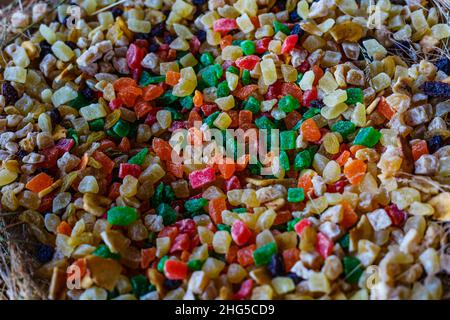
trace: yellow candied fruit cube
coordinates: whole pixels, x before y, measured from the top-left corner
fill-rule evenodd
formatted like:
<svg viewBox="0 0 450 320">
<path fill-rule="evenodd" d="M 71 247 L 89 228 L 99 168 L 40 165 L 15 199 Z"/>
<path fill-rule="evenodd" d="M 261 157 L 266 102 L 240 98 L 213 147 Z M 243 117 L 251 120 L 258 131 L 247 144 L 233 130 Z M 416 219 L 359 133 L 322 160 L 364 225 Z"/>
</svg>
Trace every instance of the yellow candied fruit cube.
<svg viewBox="0 0 450 320">
<path fill-rule="evenodd" d="M 174 12 L 178 15 L 183 18 L 186 18 L 190 16 L 193 12 L 195 8 L 194 7 L 194 6 L 187 2 L 182 0 L 176 0 L 172 7 L 172 11 Z"/>
<path fill-rule="evenodd" d="M 277 74 L 275 64 L 273 60 L 271 59 L 265 59 L 260 62 L 260 65 L 262 73 L 263 80 L 265 85 L 271 85 L 277 81 Z"/>
<path fill-rule="evenodd" d="M 303 91 L 312 89 L 313 83 L 315 79 L 315 76 L 313 71 L 309 70 L 310 71 L 305 72 L 299 84 L 300 87 Z"/>
<path fill-rule="evenodd" d="M 253 189 L 244 189 L 242 193 L 241 199 L 241 203 L 248 205 L 246 206 L 249 207 L 257 207 L 261 204 L 260 203 L 257 197 L 256 191 Z"/>
<path fill-rule="evenodd" d="M 288 277 L 276 277 L 272 279 L 271 284 L 275 291 L 278 295 L 282 295 L 292 291 L 295 290 L 295 285 L 292 279 Z"/>
<path fill-rule="evenodd" d="M 278 40 L 271 40 L 269 43 L 268 49 L 269 51 L 274 53 L 278 55 L 281 54 L 281 50 L 282 42 Z"/>
<path fill-rule="evenodd" d="M 256 246 L 258 248 L 259 248 L 269 243 L 275 242 L 275 239 L 272 233 L 269 229 L 264 229 L 262 232 L 258 233 L 255 240 Z"/>
<path fill-rule="evenodd" d="M 78 187 L 78 191 L 82 193 L 94 193 L 94 194 L 98 193 L 99 189 L 98 183 L 95 177 L 93 176 L 85 176 L 80 182 Z"/>
<path fill-rule="evenodd" d="M 179 72 L 179 66 L 177 62 L 162 62 L 164 63 L 160 63 L 160 75 L 167 75 L 165 74 L 169 71 L 172 71 Z"/>
<path fill-rule="evenodd" d="M 227 254 L 232 240 L 229 232 L 227 231 L 217 231 L 214 235 L 212 243 L 214 249 L 217 253 L 222 254 Z"/>
<path fill-rule="evenodd" d="M 227 114 L 228 113 L 223 112 L 219 114 L 219 115 L 215 120 L 213 123 L 218 129 L 222 130 L 227 129 L 230 125 L 232 121 L 231 117 Z"/>
<path fill-rule="evenodd" d="M 159 259 L 160 258 L 167 254 L 169 251 L 171 245 L 171 241 L 170 237 L 160 237 L 156 239 L 156 255 Z"/>
<path fill-rule="evenodd" d="M 332 160 L 333 161 L 328 162 L 325 167 L 323 171 L 323 176 L 326 182 L 328 183 L 332 183 L 337 182 L 340 178 L 341 173 L 341 169 L 339 165 L 337 162 Z"/>
<path fill-rule="evenodd" d="M 98 20 L 100 24 L 103 28 L 107 28 L 113 25 L 114 23 L 114 18 L 111 12 L 102 12 L 98 14 Z"/>
<path fill-rule="evenodd" d="M 340 103 L 337 105 L 332 107 L 326 106 L 321 109 L 321 114 L 324 118 L 328 120 L 337 118 L 340 115 L 348 109 L 348 106 L 344 103 Z"/>
<path fill-rule="evenodd" d="M 163 168 L 157 163 L 153 163 L 147 167 L 141 174 L 139 177 L 139 181 L 143 184 L 145 182 L 155 183 L 156 182 L 166 175 L 166 174 Z"/>
<path fill-rule="evenodd" d="M 239 219 L 239 215 L 236 213 L 228 210 L 224 210 L 222 213 L 222 220 L 224 224 L 228 225 L 232 225 L 235 221 Z"/>
<path fill-rule="evenodd" d="M 269 210 L 264 211 L 259 217 L 256 224 L 256 229 L 261 230 L 269 229 L 273 224 L 273 223 L 275 220 L 276 216 L 276 212 L 272 209 L 267 209 Z"/>
<path fill-rule="evenodd" d="M 102 104 L 98 103 L 94 103 L 80 109 L 79 112 L 82 117 L 87 121 L 89 121 L 105 117 L 107 113 Z"/>
<path fill-rule="evenodd" d="M 216 32 L 212 30 L 207 30 L 207 43 L 212 46 L 220 45 L 221 37 L 220 33 Z"/>
<path fill-rule="evenodd" d="M 221 56 L 223 60 L 229 60 L 234 61 L 243 56 L 243 54 L 242 50 L 239 46 L 229 45 L 222 50 L 222 52 Z"/>
<path fill-rule="evenodd" d="M 189 44 L 186 40 L 179 37 L 178 37 L 172 41 L 169 46 L 172 49 L 180 51 L 185 51 L 189 50 Z"/>
<path fill-rule="evenodd" d="M 41 34 L 49 44 L 51 44 L 55 43 L 57 39 L 56 37 L 56 33 L 50 28 L 44 24 L 41 24 L 39 28 L 39 31 Z"/>
<path fill-rule="evenodd" d="M 363 104 L 359 103 L 357 103 L 355 107 L 351 116 L 351 122 L 352 122 L 356 125 L 354 126 L 363 127 L 366 125 L 366 108 Z"/>
<path fill-rule="evenodd" d="M 190 261 L 195 260 L 202 260 L 202 261 L 206 260 L 209 254 L 208 251 L 208 246 L 207 244 L 203 244 L 199 246 L 194 248 L 189 258 Z"/>
<path fill-rule="evenodd" d="M 254 230 L 256 226 L 257 218 L 258 220 L 259 215 L 255 213 L 246 213 L 248 212 L 239 214 L 239 218 L 251 229 Z"/>
<path fill-rule="evenodd" d="M 328 19 L 321 23 L 317 26 L 320 30 L 321 31 L 324 33 L 328 32 L 334 25 L 335 24 L 335 20 L 331 18 Z"/>
<path fill-rule="evenodd" d="M 123 180 L 122 184 L 119 189 L 120 193 L 121 196 L 126 197 L 133 197 L 137 194 L 138 190 L 138 179 L 131 175 L 128 175 L 123 178 Z"/>
<path fill-rule="evenodd" d="M 63 42 L 58 40 L 51 47 L 54 54 L 58 59 L 64 62 L 67 62 L 71 60 L 75 55 L 74 51 L 67 45 Z"/>
<path fill-rule="evenodd" d="M 386 73 L 382 72 L 375 76 L 371 81 L 373 89 L 377 92 L 378 92 L 391 86 L 391 79 Z"/>
<path fill-rule="evenodd" d="M 81 7 L 84 8 L 87 14 L 90 15 L 95 12 L 95 11 L 97 7 L 97 1 L 95 0 L 85 0 L 81 2 Z"/>
<path fill-rule="evenodd" d="M 13 55 L 12 57 L 15 65 L 20 67 L 25 68 L 30 64 L 30 60 L 26 51 L 23 47 L 19 46 L 18 45 L 16 49 L 13 53 Z"/>
<path fill-rule="evenodd" d="M 265 25 L 273 25 L 274 21 L 276 21 L 277 20 L 275 14 L 271 12 L 267 13 L 265 13 L 258 15 L 259 24 L 262 26 Z"/>
<path fill-rule="evenodd" d="M 253 289 L 251 297 L 251 300 L 272 300 L 273 296 L 273 290 L 271 286 L 266 284 L 260 286 L 258 286 Z"/>
<path fill-rule="evenodd" d="M 328 206 L 328 203 L 326 197 L 322 196 L 315 199 L 309 200 L 306 205 L 306 208 L 308 208 L 310 212 L 318 214 L 322 213 Z"/>
<path fill-rule="evenodd" d="M 258 6 L 256 0 L 239 0 L 232 6 L 242 14 L 247 14 L 251 17 L 253 17 L 257 16 L 258 8 Z"/>
<path fill-rule="evenodd" d="M 188 290 L 191 291 L 196 294 L 202 294 L 206 287 L 209 282 L 209 279 L 204 271 L 198 270 L 199 271 L 194 271 L 191 276 L 188 283 Z"/>
<path fill-rule="evenodd" d="M 192 53 L 189 53 L 180 58 L 180 64 L 184 67 L 192 67 L 198 64 L 198 61 Z"/>
<path fill-rule="evenodd" d="M 20 83 L 25 83 L 26 81 L 27 74 L 27 70 L 24 68 L 17 66 L 13 66 L 11 67 L 6 67 L 4 71 L 4 79 L 10 81 L 12 81 Z"/>
<path fill-rule="evenodd" d="M 419 201 L 414 201 L 410 206 L 408 210 L 408 213 L 412 215 L 425 216 L 433 215 L 435 211 L 433 207 L 430 204 L 418 202 Z"/>
<path fill-rule="evenodd" d="M 166 110 L 159 110 L 156 115 L 157 122 L 158 122 L 162 129 L 166 129 L 170 127 L 172 123 L 172 115 L 170 111 Z"/>
<path fill-rule="evenodd" d="M 336 90 L 339 86 L 336 81 L 332 73 L 328 71 L 319 79 L 318 84 L 319 89 L 323 90 L 326 94 L 330 94 Z"/>
<path fill-rule="evenodd" d="M 239 76 L 235 74 L 230 72 L 226 72 L 226 79 L 228 86 L 231 91 L 235 90 L 239 82 Z"/>
<path fill-rule="evenodd" d="M 233 109 L 235 106 L 235 101 L 233 96 L 231 95 L 228 96 L 215 99 L 215 102 L 221 110 L 226 111 Z"/>
<path fill-rule="evenodd" d="M 141 20 L 135 19 L 129 19 L 127 22 L 128 28 L 132 31 L 138 33 L 149 33 L 151 30 L 151 23 L 148 21 Z"/>
<path fill-rule="evenodd" d="M 7 169 L 1 169 L 0 172 L 0 187 L 2 187 L 11 183 L 17 179 L 18 175 L 18 173 Z"/>
<path fill-rule="evenodd" d="M 256 39 L 260 39 L 266 37 L 272 37 L 274 34 L 274 30 L 272 26 L 270 25 L 264 25 L 257 29 L 255 33 L 255 37 Z"/>
<path fill-rule="evenodd" d="M 422 8 L 411 13 L 410 17 L 411 19 L 411 23 L 415 30 L 420 33 L 429 28 L 429 26 L 423 11 Z"/>
<path fill-rule="evenodd" d="M 229 282 L 233 284 L 237 284 L 242 282 L 245 278 L 247 275 L 247 271 L 240 265 L 236 263 L 232 263 L 228 268 L 227 273 L 227 277 Z"/>
<path fill-rule="evenodd" d="M 273 40 L 278 40 L 282 42 L 286 39 L 287 35 L 280 31 L 279 31 L 274 35 Z"/>
<path fill-rule="evenodd" d="M 308 287 L 311 292 L 315 292 L 328 293 L 332 290 L 331 289 L 329 281 L 325 275 L 323 273 L 319 272 L 311 272 L 310 276 L 308 280 Z"/>
<path fill-rule="evenodd" d="M 198 232 L 200 241 L 202 244 L 211 245 L 213 241 L 214 235 L 214 233 L 206 227 L 200 226 L 198 226 L 197 230 Z"/>
<path fill-rule="evenodd" d="M 223 261 L 210 257 L 208 258 L 207 258 L 202 267 L 202 269 L 205 273 L 210 279 L 216 279 L 224 268 L 225 267 L 225 263 Z"/>
<path fill-rule="evenodd" d="M 363 45 L 366 49 L 368 55 L 376 60 L 380 60 L 384 58 L 386 56 L 387 52 L 386 48 L 379 43 L 376 39 L 371 39 L 363 41 Z"/>
<path fill-rule="evenodd" d="M 214 21 L 219 19 L 220 17 L 217 13 L 216 11 L 209 11 L 200 18 L 200 21 L 206 28 L 211 29 L 213 28 Z"/>
<path fill-rule="evenodd" d="M 309 6 L 307 1 L 305 0 L 301 0 L 297 5 L 297 12 L 300 17 L 304 20 L 306 21 L 308 19 L 309 13 Z"/>
<path fill-rule="evenodd" d="M 77 91 L 72 88 L 68 86 L 64 86 L 54 92 L 52 96 L 52 102 L 55 107 L 56 107 L 74 99 L 78 96 Z"/>
<path fill-rule="evenodd" d="M 404 187 L 398 189 L 391 192 L 391 199 L 392 203 L 396 204 L 399 209 L 404 210 L 402 209 L 406 209 L 414 202 L 421 202 L 421 197 L 420 192 L 413 188 L 408 187 Z"/>
<path fill-rule="evenodd" d="M 241 202 L 243 191 L 242 189 L 235 189 L 227 192 L 227 198 L 229 202 L 232 206 L 237 206 L 241 204 Z"/>
<path fill-rule="evenodd" d="M 347 92 L 346 90 L 338 89 L 324 97 L 323 101 L 326 106 L 333 107 L 337 105 L 346 101 L 347 99 Z"/>
<path fill-rule="evenodd" d="M 315 35 L 311 35 L 307 37 L 303 43 L 303 47 L 309 52 L 311 53 L 318 49 L 322 48 L 326 45 L 326 41 L 321 38 L 321 37 Z"/>
<path fill-rule="evenodd" d="M 236 18 L 236 22 L 239 28 L 245 33 L 249 33 L 255 29 L 255 28 L 248 15 L 244 13 L 240 17 Z"/>
<path fill-rule="evenodd" d="M 186 26 L 179 24 L 175 23 L 173 26 L 175 32 L 178 36 L 179 37 L 183 39 L 191 39 L 193 38 L 193 34 L 192 33 Z"/>
<path fill-rule="evenodd" d="M 450 26 L 446 24 L 436 24 L 431 28 L 432 36 L 437 39 L 440 40 L 447 38 L 450 36 Z"/>
</svg>

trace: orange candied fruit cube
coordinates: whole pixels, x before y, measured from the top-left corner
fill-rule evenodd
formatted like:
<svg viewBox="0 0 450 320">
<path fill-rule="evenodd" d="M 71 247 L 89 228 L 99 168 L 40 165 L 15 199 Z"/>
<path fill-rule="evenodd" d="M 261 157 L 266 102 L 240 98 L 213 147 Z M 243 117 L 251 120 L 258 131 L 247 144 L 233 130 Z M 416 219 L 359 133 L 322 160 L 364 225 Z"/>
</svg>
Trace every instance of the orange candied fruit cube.
<svg viewBox="0 0 450 320">
<path fill-rule="evenodd" d="M 421 140 L 413 144 L 411 149 L 412 151 L 413 160 L 416 161 L 423 155 L 425 154 L 429 154 L 427 143 L 425 140 Z"/>
<path fill-rule="evenodd" d="M 42 172 L 35 176 L 26 184 L 25 188 L 31 191 L 38 193 L 43 190 L 47 188 L 53 184 L 53 178 L 46 174 L 46 173 Z"/>
<path fill-rule="evenodd" d="M 178 72 L 169 70 L 168 72 L 167 70 L 165 82 L 170 85 L 173 86 L 175 86 L 179 81 L 181 77 L 181 74 Z"/>
<path fill-rule="evenodd" d="M 353 160 L 346 163 L 344 167 L 344 174 L 349 181 L 352 185 L 358 185 L 363 179 L 367 169 L 367 166 L 365 162 L 361 160 L 356 159 L 358 160 Z"/>
<path fill-rule="evenodd" d="M 309 118 L 302 123 L 301 128 L 301 132 L 303 136 L 304 140 L 311 142 L 316 142 L 320 140 L 322 135 L 319 128 L 315 122 L 312 118 Z"/>
</svg>

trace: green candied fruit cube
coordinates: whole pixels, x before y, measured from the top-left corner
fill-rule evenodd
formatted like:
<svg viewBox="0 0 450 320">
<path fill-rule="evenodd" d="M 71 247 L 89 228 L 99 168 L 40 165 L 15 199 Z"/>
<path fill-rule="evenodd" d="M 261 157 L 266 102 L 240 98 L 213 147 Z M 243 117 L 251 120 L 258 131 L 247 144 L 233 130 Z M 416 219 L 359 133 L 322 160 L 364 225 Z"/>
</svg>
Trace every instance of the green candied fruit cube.
<svg viewBox="0 0 450 320">
<path fill-rule="evenodd" d="M 229 95 L 230 93 L 230 89 L 229 89 L 227 81 L 222 81 L 222 82 L 218 84 L 216 92 L 218 98 L 219 97 L 225 97 Z"/>
<path fill-rule="evenodd" d="M 78 110 L 91 104 L 91 101 L 86 98 L 83 94 L 79 93 L 78 93 L 77 97 L 69 102 L 68 103 L 69 106 L 74 108 Z"/>
<path fill-rule="evenodd" d="M 300 152 L 299 152 L 296 157 L 294 161 L 294 166 L 295 170 L 302 170 L 310 167 L 312 163 L 312 159 L 311 152 L 308 150 L 304 150 Z"/>
<path fill-rule="evenodd" d="M 276 33 L 280 31 L 286 35 L 290 35 L 290 28 L 284 24 L 277 21 L 274 21 L 273 24 L 274 32 Z"/>
<path fill-rule="evenodd" d="M 345 278 L 348 283 L 353 284 L 357 283 L 363 272 L 363 269 L 360 261 L 358 258 L 350 256 L 346 256 L 343 260 Z"/>
<path fill-rule="evenodd" d="M 133 277 L 130 280 L 133 293 L 138 298 L 142 296 L 147 292 L 149 284 L 148 280 L 146 276 L 140 274 Z"/>
<path fill-rule="evenodd" d="M 296 99 L 290 95 L 287 95 L 285 96 L 279 100 L 278 105 L 278 107 L 281 111 L 286 112 L 291 112 L 299 108 L 300 106 L 300 102 Z"/>
<path fill-rule="evenodd" d="M 346 88 L 347 94 L 347 100 L 344 102 L 348 105 L 354 105 L 357 103 L 363 103 L 364 99 L 364 97 L 363 90 L 360 88 L 348 88 L 347 90 Z"/>
<path fill-rule="evenodd" d="M 232 41 L 232 45 L 235 46 L 240 46 L 240 44 L 244 41 L 242 40 L 236 39 Z"/>
<path fill-rule="evenodd" d="M 200 61 L 203 66 L 209 66 L 213 64 L 214 60 L 214 59 L 213 55 L 209 52 L 206 52 L 202 54 L 200 58 Z"/>
<path fill-rule="evenodd" d="M 294 218 L 294 219 L 288 222 L 287 225 L 287 231 L 294 231 L 295 229 L 295 225 L 302 219 L 298 218 Z"/>
<path fill-rule="evenodd" d="M 299 71 L 296 82 L 298 85 L 300 83 L 302 79 L 304 74 L 300 72 Z"/>
<path fill-rule="evenodd" d="M 319 108 L 310 107 L 303 115 L 303 120 L 305 120 L 313 117 L 321 112 Z"/>
<path fill-rule="evenodd" d="M 192 260 L 188 262 L 188 266 L 189 270 L 194 271 L 202 270 L 201 269 L 203 265 L 203 262 L 201 260 L 195 259 L 197 260 Z"/>
<path fill-rule="evenodd" d="M 288 202 L 289 202 L 298 203 L 296 202 L 301 202 L 303 201 L 305 197 L 303 188 L 289 188 L 288 191 L 288 198 L 287 196 Z"/>
<path fill-rule="evenodd" d="M 283 150 L 290 150 L 295 149 L 296 145 L 296 140 L 297 136 L 296 131 L 292 130 L 288 130 L 286 131 L 282 131 L 280 134 L 280 149 Z"/>
<path fill-rule="evenodd" d="M 184 108 L 188 110 L 191 110 L 193 106 L 193 98 L 190 96 L 185 96 L 178 101 L 180 101 L 180 105 Z"/>
<path fill-rule="evenodd" d="M 130 132 L 130 124 L 127 122 L 121 119 L 119 119 L 119 120 L 112 128 L 112 129 L 116 135 L 122 138 L 128 136 Z"/>
<path fill-rule="evenodd" d="M 255 125 L 260 129 L 274 129 L 276 128 L 274 123 L 267 117 L 266 116 L 262 116 L 262 117 L 256 119 L 255 121 Z"/>
<path fill-rule="evenodd" d="M 165 202 L 169 202 L 174 200 L 175 198 L 175 194 L 171 186 L 169 185 L 165 185 L 164 188 L 164 198 Z"/>
<path fill-rule="evenodd" d="M 171 104 L 178 100 L 178 97 L 173 95 L 172 92 L 172 90 L 167 90 L 169 91 L 163 92 L 165 93 L 156 100 L 161 104 L 161 105 L 166 106 Z"/>
<path fill-rule="evenodd" d="M 208 67 L 201 73 L 201 75 L 202 79 L 206 86 L 209 87 L 216 87 L 218 84 L 218 79 L 221 78 L 217 76 L 216 71 L 213 65 L 212 65 Z"/>
<path fill-rule="evenodd" d="M 156 213 L 162 217 L 163 219 L 163 224 L 166 225 L 170 225 L 176 222 L 177 213 L 176 212 L 169 204 L 165 203 L 161 203 L 156 209 Z"/>
<path fill-rule="evenodd" d="M 142 165 L 148 153 L 148 148 L 144 148 L 135 155 L 128 160 L 128 163 L 133 164 Z"/>
<path fill-rule="evenodd" d="M 254 53 L 255 53 L 256 48 L 256 44 L 253 41 L 249 40 L 245 40 L 240 43 L 240 46 L 245 56 L 246 55 L 251 55 Z"/>
<path fill-rule="evenodd" d="M 79 143 L 79 138 L 77 133 L 73 128 L 69 128 L 67 131 L 66 137 L 74 140 L 75 144 L 76 147 Z"/>
<path fill-rule="evenodd" d="M 240 72 L 239 74 L 239 70 L 238 68 L 234 66 L 231 66 L 227 68 L 226 71 L 227 72 L 229 72 L 235 74 L 239 76 Z"/>
<path fill-rule="evenodd" d="M 127 226 L 129 225 L 138 219 L 138 213 L 136 209 L 131 207 L 125 206 L 117 206 L 108 210 L 107 215 L 107 221 L 112 225 L 123 226 Z"/>
<path fill-rule="evenodd" d="M 242 81 L 243 85 L 249 85 L 251 82 L 250 71 L 248 70 L 243 70 L 242 75 Z"/>
<path fill-rule="evenodd" d="M 271 242 L 257 249 L 253 252 L 253 256 L 254 260 L 256 266 L 259 266 L 268 264 L 271 260 L 272 256 L 277 253 L 277 246 L 275 242 Z"/>
<path fill-rule="evenodd" d="M 372 127 L 364 127 L 366 128 L 361 128 L 358 132 L 353 142 L 354 145 L 361 145 L 372 148 L 373 147 L 378 143 L 380 139 L 382 134 L 378 131 Z"/>
<path fill-rule="evenodd" d="M 345 138 L 349 135 L 355 132 L 356 128 L 355 124 L 353 122 L 349 121 L 341 120 L 343 121 L 337 121 L 337 122 L 333 124 L 331 128 L 333 132 L 337 132 L 340 133 L 343 138 Z"/>
<path fill-rule="evenodd" d="M 102 244 L 100 244 L 92 254 L 100 257 L 107 258 L 105 259 L 109 258 L 113 259 L 118 260 L 120 259 L 120 255 L 115 253 L 112 253 L 108 247 L 106 245 Z"/>
<path fill-rule="evenodd" d="M 204 123 L 206 123 L 210 128 L 213 127 L 213 124 L 217 117 L 219 116 L 220 112 L 221 111 L 217 111 L 213 113 L 207 117 L 206 118 L 204 121 Z"/>
<path fill-rule="evenodd" d="M 348 233 L 344 235 L 339 241 L 340 246 L 345 250 L 347 250 L 349 248 L 350 242 L 350 237 Z"/>
<path fill-rule="evenodd" d="M 218 224 L 217 227 L 218 230 L 221 231 L 226 231 L 231 233 L 231 226 L 224 224 Z"/>
<path fill-rule="evenodd" d="M 286 152 L 284 151 L 280 151 L 279 160 L 280 158 L 280 164 L 282 168 L 286 171 L 290 170 L 290 165 L 289 158 Z"/>
<path fill-rule="evenodd" d="M 234 212 L 239 213 L 243 213 L 247 212 L 246 208 L 235 208 L 231 210 Z"/>
<path fill-rule="evenodd" d="M 160 272 L 164 272 L 164 269 L 165 263 L 168 259 L 169 257 L 167 256 L 163 256 L 160 260 L 157 265 L 157 270 Z"/>
<path fill-rule="evenodd" d="M 103 130 L 105 124 L 105 120 L 103 118 L 99 118 L 99 119 L 94 120 L 90 122 L 89 123 L 90 129 L 93 131 L 99 131 Z"/>
<path fill-rule="evenodd" d="M 250 111 L 254 114 L 258 113 L 260 110 L 260 103 L 257 99 L 252 96 L 250 96 L 247 101 L 244 102 L 244 110 L 246 110 Z"/>
<path fill-rule="evenodd" d="M 152 76 L 149 72 L 145 71 L 143 71 L 141 77 L 139 81 L 139 86 L 144 87 L 149 85 L 150 84 L 155 84 L 160 83 L 165 81 L 165 77 L 164 75 L 156 76 Z"/>
<path fill-rule="evenodd" d="M 194 212 L 201 210 L 202 208 L 208 204 L 208 201 L 204 198 L 200 198 L 196 199 L 186 200 L 184 206 L 187 211 L 191 213 Z"/>
</svg>

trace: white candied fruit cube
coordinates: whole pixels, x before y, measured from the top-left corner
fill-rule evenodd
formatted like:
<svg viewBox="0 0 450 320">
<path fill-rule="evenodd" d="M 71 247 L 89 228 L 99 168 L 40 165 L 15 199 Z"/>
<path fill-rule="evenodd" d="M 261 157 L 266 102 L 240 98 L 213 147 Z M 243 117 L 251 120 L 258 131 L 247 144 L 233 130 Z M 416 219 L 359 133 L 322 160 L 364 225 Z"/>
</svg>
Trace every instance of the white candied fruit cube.
<svg viewBox="0 0 450 320">
<path fill-rule="evenodd" d="M 151 30 L 151 23 L 148 21 L 134 19 L 130 19 L 127 21 L 128 27 L 129 29 L 134 32 L 139 33 L 149 33 Z"/>
<path fill-rule="evenodd" d="M 176 13 L 178 15 L 183 18 L 186 18 L 191 15 L 194 10 L 194 6 L 187 2 L 182 0 L 176 0 L 173 6 L 172 7 L 172 11 Z"/>
<path fill-rule="evenodd" d="M 304 20 L 305 20 L 308 18 L 309 12 L 309 6 L 307 1 L 303 0 L 301 0 L 297 5 L 297 12 L 300 17 Z"/>
<path fill-rule="evenodd" d="M 191 39 L 193 38 L 193 34 L 192 33 L 186 26 L 179 24 L 175 23 L 173 26 L 175 32 L 178 36 L 179 37 L 183 39 Z"/>
<path fill-rule="evenodd" d="M 98 19 L 102 27 L 107 28 L 112 25 L 114 24 L 114 17 L 111 12 L 102 12 L 98 14 Z"/>
<path fill-rule="evenodd" d="M 245 33 L 249 33 L 255 29 L 255 28 L 248 15 L 249 14 L 243 14 L 235 20 L 239 28 Z"/>
<path fill-rule="evenodd" d="M 373 89 L 377 92 L 378 92 L 389 87 L 391 84 L 391 79 L 386 73 L 382 72 L 377 75 L 371 80 Z"/>
<path fill-rule="evenodd" d="M 439 272 L 441 268 L 440 267 L 440 258 L 438 252 L 433 248 L 428 248 L 419 256 L 419 260 L 422 264 L 425 270 L 428 275 L 433 275 Z"/>
<path fill-rule="evenodd" d="M 260 62 L 260 63 L 263 79 L 265 85 L 271 85 L 276 82 L 277 78 L 277 74 L 275 64 L 273 60 L 271 59 L 265 59 Z"/>
<path fill-rule="evenodd" d="M 410 16 L 412 25 L 417 32 L 423 32 L 424 30 L 429 28 L 429 26 L 425 16 L 422 9 L 421 9 L 413 12 L 412 12 Z"/>
<path fill-rule="evenodd" d="M 226 72 L 226 79 L 229 89 L 233 91 L 234 90 L 235 90 L 238 84 L 239 80 L 239 76 L 235 74 L 230 72 Z"/>
<path fill-rule="evenodd" d="M 387 52 L 386 48 L 381 45 L 376 39 L 371 39 L 363 41 L 363 45 L 366 49 L 369 56 L 370 56 L 376 60 L 380 60 L 386 56 Z"/>
<path fill-rule="evenodd" d="M 436 24 L 431 28 L 432 36 L 437 39 L 439 40 L 447 38 L 450 36 L 450 26 L 446 24 Z"/>
<path fill-rule="evenodd" d="M 382 209 L 376 209 L 376 210 L 367 214 L 367 217 L 374 230 L 377 231 L 383 230 L 389 227 L 392 223 L 392 222 L 386 210 Z"/>
<path fill-rule="evenodd" d="M 77 91 L 72 88 L 68 86 L 64 86 L 54 92 L 52 98 L 51 97 L 53 105 L 56 107 L 74 99 L 78 96 Z"/>
<path fill-rule="evenodd" d="M 215 102 L 221 110 L 226 111 L 227 111 L 235 107 L 235 101 L 233 96 L 231 95 L 228 96 L 215 99 Z"/>
<path fill-rule="evenodd" d="M 19 83 L 25 83 L 26 81 L 27 74 L 27 70 L 24 68 L 17 66 L 12 66 L 14 67 L 9 67 L 5 68 L 4 73 L 4 79 L 9 81 L 13 81 Z"/>
<path fill-rule="evenodd" d="M 80 182 L 78 187 L 78 191 L 82 193 L 88 193 L 86 192 L 93 193 L 98 193 L 99 189 L 99 186 L 97 181 L 95 177 L 93 176 L 85 176 Z"/>
<path fill-rule="evenodd" d="M 324 97 L 323 101 L 326 106 L 332 107 L 336 106 L 341 103 L 344 103 L 347 99 L 347 92 L 346 90 L 338 89 Z"/>
<path fill-rule="evenodd" d="M 318 84 L 319 89 L 323 90 L 326 94 L 329 94 L 335 91 L 339 86 L 336 81 L 332 73 L 328 71 L 319 79 Z"/>
<path fill-rule="evenodd" d="M 222 52 L 221 56 L 223 60 L 227 60 L 234 61 L 243 56 L 243 54 L 242 50 L 239 46 L 229 45 L 222 50 Z"/>
<path fill-rule="evenodd" d="M 258 6 L 256 0 L 239 0 L 232 6 L 242 14 L 247 14 L 251 17 L 253 17 L 257 15 L 258 10 Z"/>
<path fill-rule="evenodd" d="M 41 24 L 39 28 L 39 31 L 41 34 L 49 44 L 52 44 L 56 42 L 56 33 L 50 28 L 44 24 Z"/>
</svg>

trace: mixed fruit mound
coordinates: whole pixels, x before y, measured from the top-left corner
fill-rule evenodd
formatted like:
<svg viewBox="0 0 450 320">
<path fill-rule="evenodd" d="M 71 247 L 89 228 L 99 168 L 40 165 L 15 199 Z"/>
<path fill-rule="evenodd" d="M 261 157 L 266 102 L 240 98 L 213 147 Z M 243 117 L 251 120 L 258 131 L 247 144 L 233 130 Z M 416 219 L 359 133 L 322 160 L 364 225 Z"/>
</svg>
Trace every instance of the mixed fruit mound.
<svg viewBox="0 0 450 320">
<path fill-rule="evenodd" d="M 31 253 L 41 264 L 32 277 L 49 281 L 49 299 L 149 299 L 442 299 L 446 290 L 441 276 L 450 271 L 445 223 L 450 220 L 450 152 L 448 122 L 450 103 L 450 60 L 445 56 L 450 27 L 444 19 L 447 8 L 438 2 L 415 0 L 283 0 L 149 0 L 141 1 L 77 0 L 51 8 L 45 3 L 35 3 L 29 12 L 19 10 L 11 15 L 10 28 L 22 34 L 3 46 L 0 62 L 0 180 L 1 212 L 27 226 L 36 242 Z M 266 157 L 256 157 L 248 151 L 259 141 L 240 141 L 230 133 L 239 129 L 278 136 L 279 150 L 269 143 Z M 194 163 L 184 156 L 192 151 L 194 146 L 219 149 L 232 146 L 231 156 L 218 152 L 211 157 L 202 154 Z M 175 145 L 180 142 L 175 133 L 186 129 L 180 163 L 174 160 Z M 225 135 L 223 146 L 205 136 L 214 128 Z"/>
</svg>

